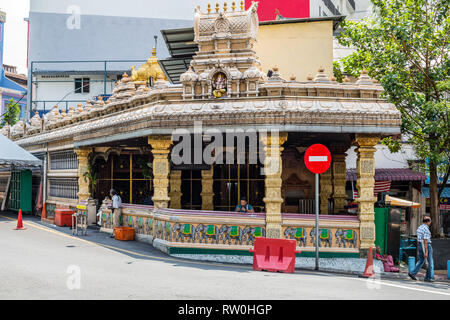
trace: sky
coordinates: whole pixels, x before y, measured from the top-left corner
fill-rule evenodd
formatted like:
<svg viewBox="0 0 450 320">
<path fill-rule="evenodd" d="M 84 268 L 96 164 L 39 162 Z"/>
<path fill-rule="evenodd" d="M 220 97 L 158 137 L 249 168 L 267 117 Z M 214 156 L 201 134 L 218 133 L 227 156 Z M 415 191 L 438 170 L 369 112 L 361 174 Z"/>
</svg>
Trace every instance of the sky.
<svg viewBox="0 0 450 320">
<path fill-rule="evenodd" d="M 18 70 L 18 73 L 22 73 L 27 74 L 27 23 L 23 18 L 28 18 L 29 12 L 29 0 L 0 0 L 0 10 L 6 12 L 6 19 L 4 35 L 5 39 L 4 48 L 4 55 L 3 60 L 5 64 L 17 66 Z"/>
</svg>

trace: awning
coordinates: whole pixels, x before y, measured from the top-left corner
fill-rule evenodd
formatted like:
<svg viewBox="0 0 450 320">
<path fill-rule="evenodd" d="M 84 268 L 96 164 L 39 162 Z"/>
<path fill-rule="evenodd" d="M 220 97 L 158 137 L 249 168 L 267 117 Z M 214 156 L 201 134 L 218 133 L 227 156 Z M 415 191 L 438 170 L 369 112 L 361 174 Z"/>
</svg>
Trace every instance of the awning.
<svg viewBox="0 0 450 320">
<path fill-rule="evenodd" d="M 42 161 L 37 158 L 27 151 L 19 146 L 18 145 L 1 134 L 0 135 L 0 167 L 13 166 L 42 166 Z"/>
<path fill-rule="evenodd" d="M 392 206 L 398 206 L 407 207 L 418 208 L 422 205 L 419 203 L 413 202 L 411 201 L 398 198 L 387 195 L 386 194 L 385 201 L 385 202 Z"/>
<path fill-rule="evenodd" d="M 377 181 L 425 181 L 427 176 L 423 173 L 411 170 L 412 169 L 375 169 L 375 175 L 374 179 Z M 356 169 L 348 169 L 346 175 L 346 179 L 349 181 L 357 181 Z"/>
</svg>

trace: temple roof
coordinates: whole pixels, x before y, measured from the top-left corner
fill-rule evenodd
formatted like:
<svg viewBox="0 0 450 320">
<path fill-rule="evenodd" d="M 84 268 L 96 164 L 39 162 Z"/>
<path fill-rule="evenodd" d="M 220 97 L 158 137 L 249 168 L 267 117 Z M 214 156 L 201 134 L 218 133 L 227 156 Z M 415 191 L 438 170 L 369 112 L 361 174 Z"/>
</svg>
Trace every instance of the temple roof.
<svg viewBox="0 0 450 320">
<path fill-rule="evenodd" d="M 274 66 L 271 74 L 265 75 L 254 48 L 259 28 L 256 2 L 247 10 L 220 11 L 212 12 L 204 12 L 197 6 L 194 22 L 194 41 L 199 48 L 189 65 L 189 69 L 180 75 L 181 85 L 171 85 L 160 71 L 155 54 L 138 70 L 133 70 L 131 76 L 125 72 L 120 80 L 116 83 L 112 95 L 105 101 L 101 98 L 61 113 L 56 106 L 43 120 L 37 117 L 29 123 L 20 122 L 11 128 L 2 129 L 2 133 L 15 139 L 19 145 L 26 146 L 53 141 L 72 139 L 75 146 L 90 145 L 158 134 L 170 134 L 175 128 L 191 128 L 195 121 L 202 121 L 204 127 L 221 129 L 232 128 L 274 129 L 287 132 L 368 133 L 386 136 L 400 133 L 401 116 L 396 107 L 381 97 L 383 87 L 364 70 L 355 83 L 347 80 L 339 84 L 334 77 L 327 76 L 323 67 L 319 67 L 316 75 L 297 80 L 294 75 L 288 80 L 282 77 L 278 67 Z M 150 75 L 153 79 L 151 84 L 147 80 Z"/>
</svg>

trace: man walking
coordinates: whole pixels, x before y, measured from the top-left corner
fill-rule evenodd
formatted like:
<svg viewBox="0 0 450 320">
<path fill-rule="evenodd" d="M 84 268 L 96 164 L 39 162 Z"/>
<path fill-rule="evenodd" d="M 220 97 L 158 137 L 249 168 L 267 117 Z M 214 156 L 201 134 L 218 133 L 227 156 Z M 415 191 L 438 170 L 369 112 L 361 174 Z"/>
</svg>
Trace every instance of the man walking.
<svg viewBox="0 0 450 320">
<path fill-rule="evenodd" d="M 417 239 L 419 254 L 419 258 L 417 263 L 412 271 L 408 274 L 411 279 L 417 280 L 416 275 L 419 271 L 423 264 L 427 261 L 428 265 L 424 281 L 429 282 L 433 282 L 434 274 L 434 270 L 433 253 L 431 243 L 431 234 L 429 228 L 432 219 L 428 216 L 424 216 L 423 220 L 423 224 L 418 227 L 417 232 Z"/>
</svg>

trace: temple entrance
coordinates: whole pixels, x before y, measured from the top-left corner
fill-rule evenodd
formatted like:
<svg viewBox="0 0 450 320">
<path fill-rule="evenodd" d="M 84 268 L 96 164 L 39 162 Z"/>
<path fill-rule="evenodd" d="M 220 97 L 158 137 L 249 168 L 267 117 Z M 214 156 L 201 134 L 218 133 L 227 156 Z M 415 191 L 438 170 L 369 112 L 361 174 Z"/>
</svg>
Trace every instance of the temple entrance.
<svg viewBox="0 0 450 320">
<path fill-rule="evenodd" d="M 201 192 L 202 190 L 202 181 L 201 170 L 182 170 L 181 179 L 181 190 L 182 194 L 181 201 L 181 205 L 182 209 L 201 210 L 202 204 Z"/>
<path fill-rule="evenodd" d="M 96 186 L 94 196 L 100 203 L 109 193 L 110 189 L 114 189 L 120 194 L 123 203 L 142 204 L 147 197 L 153 195 L 152 178 L 152 172 L 151 168 L 148 164 L 152 162 L 152 158 L 151 154 L 122 153 L 120 154 L 110 154 L 107 158 L 99 157 L 95 160 L 94 166 L 97 173 Z"/>
<path fill-rule="evenodd" d="M 264 196 L 264 176 L 261 175 L 260 164 L 229 164 L 215 165 L 214 168 L 213 184 L 214 196 L 214 206 L 215 210 L 224 211 L 234 211 L 235 208 L 239 203 L 241 197 L 246 197 L 249 204 L 251 204 L 254 208 L 255 212 L 260 212 L 264 211 L 264 204 L 263 200 Z"/>
</svg>

